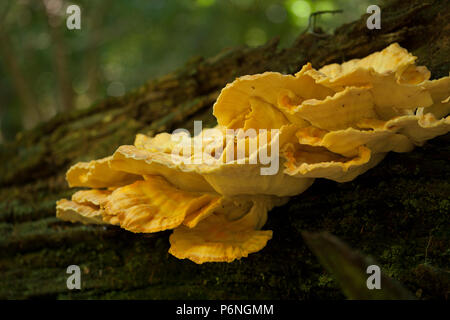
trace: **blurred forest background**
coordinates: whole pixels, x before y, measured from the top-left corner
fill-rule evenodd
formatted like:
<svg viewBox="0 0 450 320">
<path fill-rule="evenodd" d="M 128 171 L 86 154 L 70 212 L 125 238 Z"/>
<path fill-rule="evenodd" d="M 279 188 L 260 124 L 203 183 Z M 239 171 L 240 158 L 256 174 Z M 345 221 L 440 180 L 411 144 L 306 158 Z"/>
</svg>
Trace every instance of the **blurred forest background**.
<svg viewBox="0 0 450 320">
<path fill-rule="evenodd" d="M 57 114 L 76 108 L 85 108 L 107 96 L 119 96 L 151 79 L 165 74 L 184 65 L 190 59 L 200 56 L 212 56 L 227 48 L 242 46 L 260 46 L 273 37 L 280 36 L 280 47 L 288 46 L 307 27 L 310 14 L 317 11 L 342 9 L 342 13 L 321 15 L 316 21 L 324 32 L 331 32 L 341 24 L 354 20 L 365 14 L 368 5 L 382 2 L 374 0 L 219 0 L 125 0 L 119 1 L 93 0 L 1 0 L 0 5 L 0 121 L 0 144 L 13 139 L 20 131 L 31 128 Z M 66 9 L 72 3 L 81 7 L 81 30 L 68 30 L 66 26 Z"/>
</svg>

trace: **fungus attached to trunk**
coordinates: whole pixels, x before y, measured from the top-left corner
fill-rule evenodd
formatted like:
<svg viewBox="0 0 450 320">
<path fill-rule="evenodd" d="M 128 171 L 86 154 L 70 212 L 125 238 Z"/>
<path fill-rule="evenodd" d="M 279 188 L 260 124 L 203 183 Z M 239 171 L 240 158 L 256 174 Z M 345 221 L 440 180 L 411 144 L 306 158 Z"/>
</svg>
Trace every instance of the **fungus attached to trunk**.
<svg viewBox="0 0 450 320">
<path fill-rule="evenodd" d="M 214 115 L 219 123 L 216 128 L 203 130 L 200 136 L 179 139 L 182 135 L 165 133 L 150 137 L 138 133 L 134 146 L 120 146 L 111 157 L 73 165 L 67 173 L 68 186 L 92 188 L 76 192 L 70 201 L 64 199 L 57 202 L 57 217 L 67 221 L 97 224 L 113 224 L 132 232 L 149 233 L 172 229 L 170 253 L 180 259 L 187 258 L 197 263 L 212 262 L 230 262 L 261 250 L 272 237 L 272 231 L 261 230 L 271 209 L 285 203 L 289 197 L 302 193 L 319 177 L 341 182 L 350 181 L 379 163 L 388 152 L 408 152 L 432 138 L 450 132 L 450 77 L 429 81 L 430 73 L 425 66 L 415 66 L 416 57 L 396 44 L 392 45 L 365 58 L 352 60 L 341 64 L 331 64 L 316 70 L 308 63 L 296 75 L 285 75 L 273 72 L 240 77 L 223 89 L 214 106 Z M 261 154 L 275 156 L 280 169 L 272 174 L 262 174 L 267 162 L 261 161 Z M 221 139 L 212 139 L 214 133 L 223 134 Z"/>
</svg>

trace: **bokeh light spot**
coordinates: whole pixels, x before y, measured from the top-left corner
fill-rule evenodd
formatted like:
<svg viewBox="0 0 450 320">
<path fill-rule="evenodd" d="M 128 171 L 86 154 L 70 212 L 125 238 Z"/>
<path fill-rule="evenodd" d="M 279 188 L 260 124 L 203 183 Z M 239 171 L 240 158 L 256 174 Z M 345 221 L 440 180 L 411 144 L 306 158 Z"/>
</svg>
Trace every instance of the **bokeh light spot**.
<svg viewBox="0 0 450 320">
<path fill-rule="evenodd" d="M 309 16 L 311 13 L 311 8 L 309 3 L 305 1 L 301 0 L 298 0 L 291 3 L 290 8 L 293 14 L 294 14 L 298 17 L 303 18 L 309 17 Z"/>
<path fill-rule="evenodd" d="M 334 10 L 335 8 L 333 2 L 329 1 L 317 1 L 319 2 L 314 2 L 314 7 L 315 11 L 321 11 Z M 324 16 L 326 16 L 325 14 Z M 329 14 L 328 16 L 330 16 Z"/>
<path fill-rule="evenodd" d="M 112 81 L 118 79 L 122 76 L 123 68 L 119 63 L 111 62 L 109 63 L 107 63 L 103 70 L 106 80 Z"/>
<path fill-rule="evenodd" d="M 267 39 L 267 37 L 265 31 L 259 28 L 252 28 L 247 31 L 245 38 L 246 40 L 246 44 L 251 47 L 256 47 L 261 45 L 265 43 Z"/>
<path fill-rule="evenodd" d="M 89 107 L 92 102 L 88 95 L 84 94 L 83 94 L 76 96 L 76 108 L 79 109 L 83 109 Z"/>
<path fill-rule="evenodd" d="M 197 0 L 196 3 L 198 6 L 203 7 L 208 7 L 214 4 L 215 2 L 215 0 Z"/>
</svg>

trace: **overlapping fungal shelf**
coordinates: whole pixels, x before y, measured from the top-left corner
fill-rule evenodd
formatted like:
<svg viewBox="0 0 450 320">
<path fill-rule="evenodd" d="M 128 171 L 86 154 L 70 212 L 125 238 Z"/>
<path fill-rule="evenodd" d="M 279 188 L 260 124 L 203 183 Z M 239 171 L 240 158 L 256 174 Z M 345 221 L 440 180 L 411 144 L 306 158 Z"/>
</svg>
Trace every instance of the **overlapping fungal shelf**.
<svg viewBox="0 0 450 320">
<path fill-rule="evenodd" d="M 57 202 L 57 216 L 64 220 L 89 224 L 113 224 L 132 232 L 149 233 L 172 229 L 170 253 L 180 259 L 189 259 L 197 263 L 212 262 L 230 262 L 261 250 L 272 237 L 272 231 L 262 230 L 271 208 L 285 203 L 289 197 L 302 193 L 319 177 L 340 182 L 350 181 L 379 163 L 389 151 L 407 152 L 433 138 L 450 131 L 450 76 L 431 81 L 427 67 L 414 65 L 416 58 L 395 43 L 364 58 L 326 66 L 316 71 L 309 63 L 294 75 L 285 75 L 273 72 L 240 77 L 223 89 L 214 106 L 214 114 L 219 125 L 213 129 L 203 129 L 201 151 L 214 151 L 208 162 L 184 161 L 196 157 L 195 153 L 179 153 L 175 162 L 172 151 L 177 147 L 171 134 L 163 133 L 151 138 L 142 134 L 137 135 L 134 145 L 120 146 L 112 156 L 86 163 L 77 163 L 68 170 L 66 177 L 70 187 L 85 187 L 89 189 L 76 192 L 70 200 L 63 199 Z M 213 130 L 241 129 L 278 129 L 276 135 L 268 134 L 268 142 L 260 147 L 276 152 L 275 139 L 278 143 L 279 171 L 273 175 L 261 175 L 262 164 L 249 161 L 262 150 L 251 152 L 244 150 L 246 161 L 225 161 L 227 154 L 240 148 L 235 139 L 215 141 L 207 138 Z M 251 139 L 264 140 L 259 135 L 247 139 L 249 144 Z"/>
</svg>

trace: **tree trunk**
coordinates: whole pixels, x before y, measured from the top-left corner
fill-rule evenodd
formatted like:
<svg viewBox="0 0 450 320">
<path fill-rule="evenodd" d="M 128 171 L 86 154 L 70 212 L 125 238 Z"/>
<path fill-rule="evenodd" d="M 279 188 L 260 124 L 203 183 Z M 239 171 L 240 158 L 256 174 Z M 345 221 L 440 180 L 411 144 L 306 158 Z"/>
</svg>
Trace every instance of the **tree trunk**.
<svg viewBox="0 0 450 320">
<path fill-rule="evenodd" d="M 154 134 L 159 132 L 192 127 L 194 118 L 214 126 L 211 107 L 221 88 L 238 76 L 269 71 L 293 73 L 309 60 L 317 68 L 327 64 L 365 56 L 395 41 L 419 57 L 418 64 L 428 66 L 434 78 L 448 75 L 450 68 L 450 1 L 392 1 L 381 10 L 381 30 L 368 30 L 366 26 L 367 15 L 352 23 L 344 25 L 333 34 L 322 37 L 302 33 L 291 47 L 280 50 L 275 39 L 260 48 L 238 48 L 224 52 L 213 58 L 192 60 L 179 70 L 159 79 L 154 80 L 121 98 L 108 99 L 88 109 L 59 115 L 31 131 L 23 133 L 12 143 L 0 147 L 0 298 L 128 298 L 173 299 L 197 298 L 210 299 L 339 299 L 344 297 L 333 277 L 325 271 L 303 241 L 301 231 L 327 230 L 362 252 L 375 258 L 384 272 L 402 283 L 420 298 L 447 298 L 449 293 L 450 187 L 450 134 L 430 141 L 423 147 L 406 154 L 391 153 L 381 164 L 351 182 L 341 184 L 319 178 L 305 193 L 291 199 L 289 203 L 270 212 L 266 228 L 274 231 L 274 237 L 262 251 L 234 263 L 210 263 L 198 265 L 186 260 L 179 260 L 168 254 L 170 232 L 145 235 L 131 233 L 115 227 L 87 226 L 62 222 L 55 218 L 55 201 L 71 195 L 63 176 L 71 164 L 112 154 L 119 145 L 131 144 L 137 132 Z M 69 291 L 66 286 L 66 268 L 74 263 L 82 268 L 82 290 Z"/>
</svg>

